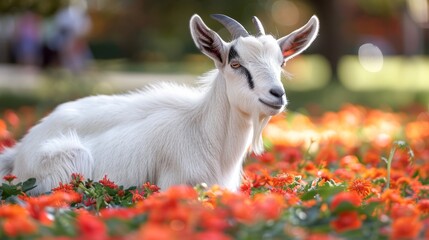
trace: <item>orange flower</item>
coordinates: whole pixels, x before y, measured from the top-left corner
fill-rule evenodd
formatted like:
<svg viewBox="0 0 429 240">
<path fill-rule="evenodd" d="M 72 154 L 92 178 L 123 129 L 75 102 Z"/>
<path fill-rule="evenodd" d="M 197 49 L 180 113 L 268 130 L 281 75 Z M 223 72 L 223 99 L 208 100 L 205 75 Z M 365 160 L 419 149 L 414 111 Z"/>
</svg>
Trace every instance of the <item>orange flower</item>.
<svg viewBox="0 0 429 240">
<path fill-rule="evenodd" d="M 259 194 L 255 196 L 255 197 L 253 205 L 254 206 L 254 210 L 256 214 L 261 216 L 264 220 L 274 220 L 279 218 L 285 204 L 284 200 L 282 196 L 278 194 L 271 194 L 267 195 L 263 194 Z"/>
<path fill-rule="evenodd" d="M 392 228 L 391 239 L 417 239 L 418 236 L 423 226 L 423 224 L 419 221 L 418 217 L 404 217 L 396 219 L 393 223 Z"/>
<path fill-rule="evenodd" d="M 282 187 L 286 185 L 292 184 L 294 181 L 294 176 L 286 173 L 281 173 L 283 174 L 279 174 L 272 178 L 271 179 L 272 186 L 277 187 Z"/>
<path fill-rule="evenodd" d="M 335 150 L 335 145 L 331 143 L 330 143 L 321 147 L 321 148 L 317 155 L 316 154 L 315 162 L 319 164 L 329 164 L 334 162 L 338 160 L 338 153 L 336 149 Z"/>
<path fill-rule="evenodd" d="M 340 159 L 340 167 L 345 168 L 352 168 L 355 166 L 353 165 L 359 164 L 359 161 L 357 157 L 353 155 L 346 155 Z"/>
<path fill-rule="evenodd" d="M 28 216 L 29 214 L 27 210 L 23 207 L 18 205 L 0 205 L 0 218 L 12 218 L 24 216 Z"/>
<path fill-rule="evenodd" d="M 232 240 L 232 238 L 224 233 L 223 232 L 215 231 L 204 231 L 206 232 L 196 233 L 193 239 L 198 240 Z"/>
<path fill-rule="evenodd" d="M 404 203 L 406 202 L 405 199 L 402 198 L 398 190 L 396 189 L 387 189 L 381 194 L 381 198 L 385 204 L 386 205 L 388 206 L 389 205 L 392 203 Z"/>
<path fill-rule="evenodd" d="M 147 223 L 147 224 L 141 226 L 139 230 L 137 239 L 154 240 L 164 239 L 164 240 L 185 239 L 187 238 L 182 234 L 181 234 L 179 239 L 179 235 L 168 226 L 164 225 L 151 223 Z"/>
<path fill-rule="evenodd" d="M 351 204 L 356 207 L 359 207 L 361 204 L 361 198 L 357 193 L 353 192 L 342 192 L 338 194 L 333 197 L 330 207 L 331 211 L 335 210 L 341 203 L 347 202 Z"/>
<path fill-rule="evenodd" d="M 415 140 L 425 139 L 429 138 L 429 121 L 414 121 L 416 122 L 411 122 L 406 125 L 405 130 L 406 135 L 408 139 Z"/>
<path fill-rule="evenodd" d="M 368 180 L 362 179 L 354 179 L 350 184 L 348 188 L 349 191 L 357 193 L 361 198 L 365 198 L 366 197 L 371 193 L 372 185 Z"/>
<path fill-rule="evenodd" d="M 47 213 L 45 211 L 45 207 L 53 207 L 55 208 L 68 207 L 70 203 L 77 202 L 81 202 L 81 195 L 75 192 L 66 192 L 58 191 L 60 192 L 55 192 L 50 195 L 44 195 L 37 197 L 29 197 L 25 196 L 20 198 L 24 200 L 28 203 L 27 208 L 31 216 L 36 219 L 45 224 L 51 223 L 51 220 L 47 217 Z"/>
<path fill-rule="evenodd" d="M 335 231 L 340 232 L 359 229 L 362 225 L 362 223 L 358 213 L 354 211 L 346 211 L 348 212 L 343 212 L 339 214 L 337 218 L 335 220 L 331 221 L 330 225 Z"/>
<path fill-rule="evenodd" d="M 186 185 L 177 185 L 179 186 L 175 186 L 171 187 L 164 192 L 165 196 L 168 196 L 166 197 L 173 200 L 176 199 L 191 200 L 195 200 L 198 198 L 198 194 L 193 187 Z"/>
<path fill-rule="evenodd" d="M 8 237 L 15 237 L 19 236 L 32 234 L 37 232 L 37 227 L 35 223 L 27 217 L 23 216 L 19 216 L 19 217 L 10 218 L 5 220 L 3 224 L 3 229 L 5 233 Z"/>
<path fill-rule="evenodd" d="M 317 204 L 317 200 L 313 199 L 309 200 L 302 202 L 302 205 L 306 208 L 310 208 L 316 205 Z"/>
</svg>

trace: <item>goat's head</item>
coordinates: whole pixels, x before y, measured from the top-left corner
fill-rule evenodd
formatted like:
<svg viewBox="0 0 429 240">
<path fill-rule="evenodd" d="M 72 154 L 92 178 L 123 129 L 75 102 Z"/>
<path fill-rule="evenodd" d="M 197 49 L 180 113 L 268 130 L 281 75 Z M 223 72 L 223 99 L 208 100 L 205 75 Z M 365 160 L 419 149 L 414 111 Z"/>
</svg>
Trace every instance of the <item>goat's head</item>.
<svg viewBox="0 0 429 240">
<path fill-rule="evenodd" d="M 260 21 L 256 17 L 252 18 L 258 33 L 254 36 L 250 35 L 240 23 L 224 15 L 216 14 L 211 17 L 224 25 L 232 35 L 233 39 L 230 43 L 222 40 L 218 34 L 206 26 L 202 20 L 198 15 L 194 15 L 190 21 L 191 34 L 196 45 L 202 52 L 213 60 L 226 81 L 228 99 L 232 105 L 241 111 L 248 114 L 257 112 L 261 116 L 271 116 L 283 111 L 287 103 L 284 89 L 281 80 L 281 76 L 282 68 L 286 61 L 302 52 L 310 45 L 317 35 L 319 25 L 317 17 L 313 16 L 306 25 L 288 35 L 276 40 L 272 35 L 266 35 L 263 27 Z"/>
</svg>

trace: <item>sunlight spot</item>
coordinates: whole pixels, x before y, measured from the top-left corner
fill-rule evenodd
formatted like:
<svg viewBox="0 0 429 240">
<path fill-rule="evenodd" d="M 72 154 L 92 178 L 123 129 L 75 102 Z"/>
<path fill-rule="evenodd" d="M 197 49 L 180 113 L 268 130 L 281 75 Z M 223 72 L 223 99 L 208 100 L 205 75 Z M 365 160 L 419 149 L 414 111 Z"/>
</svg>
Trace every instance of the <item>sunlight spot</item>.
<svg viewBox="0 0 429 240">
<path fill-rule="evenodd" d="M 378 72 L 382 69 L 383 65 L 383 55 L 380 49 L 375 45 L 370 43 L 367 43 L 360 46 L 358 51 L 358 55 L 359 61 L 362 66 L 366 71 L 371 72 Z"/>
<path fill-rule="evenodd" d="M 407 5 L 411 16 L 415 22 L 422 24 L 429 22 L 429 6 L 428 1 L 424 0 L 407 0 Z"/>
</svg>

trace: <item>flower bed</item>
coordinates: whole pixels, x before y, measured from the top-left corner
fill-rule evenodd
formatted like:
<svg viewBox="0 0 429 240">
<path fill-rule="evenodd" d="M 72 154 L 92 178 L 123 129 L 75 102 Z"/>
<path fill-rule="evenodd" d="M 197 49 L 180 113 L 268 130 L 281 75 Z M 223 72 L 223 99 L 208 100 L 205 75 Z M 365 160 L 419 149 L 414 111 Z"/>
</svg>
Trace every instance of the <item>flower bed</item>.
<svg viewBox="0 0 429 240">
<path fill-rule="evenodd" d="M 24 193 L 38 183 L 32 179 L 18 184 L 13 175 L 3 176 L 6 181 L 0 188 L 2 200 L 0 207 L 0 238 L 32 238 L 133 239 L 361 239 L 429 239 L 429 113 L 424 111 L 410 111 L 406 114 L 365 108 L 360 106 L 347 105 L 337 112 L 328 112 L 319 117 L 311 117 L 295 112 L 273 118 L 263 133 L 268 150 L 260 156 L 249 156 L 245 166 L 245 176 L 239 192 L 230 192 L 215 186 L 209 188 L 203 184 L 196 186 L 176 186 L 161 192 L 158 187 L 150 183 L 126 189 L 109 180 L 108 176 L 97 182 L 82 178 L 78 173 L 74 174 L 71 182 L 61 184 L 50 193 L 39 196 L 28 196 Z M 0 121 L 0 147 L 14 145 L 14 134 L 22 130 L 23 113 L 8 111 Z"/>
</svg>

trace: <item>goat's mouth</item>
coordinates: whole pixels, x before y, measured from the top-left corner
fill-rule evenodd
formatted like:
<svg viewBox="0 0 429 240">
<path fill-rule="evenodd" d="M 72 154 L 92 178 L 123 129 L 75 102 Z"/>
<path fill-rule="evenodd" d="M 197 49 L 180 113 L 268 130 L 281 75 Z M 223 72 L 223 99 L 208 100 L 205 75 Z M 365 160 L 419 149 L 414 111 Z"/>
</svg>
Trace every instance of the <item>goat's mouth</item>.
<svg viewBox="0 0 429 240">
<path fill-rule="evenodd" d="M 276 103 L 272 103 L 265 101 L 264 100 L 259 98 L 258 100 L 265 105 L 269 107 L 274 109 L 279 110 L 283 107 L 283 104 L 279 103 L 281 104 Z"/>
</svg>

